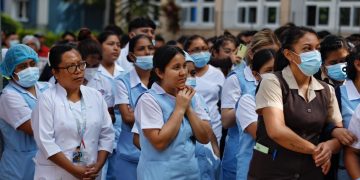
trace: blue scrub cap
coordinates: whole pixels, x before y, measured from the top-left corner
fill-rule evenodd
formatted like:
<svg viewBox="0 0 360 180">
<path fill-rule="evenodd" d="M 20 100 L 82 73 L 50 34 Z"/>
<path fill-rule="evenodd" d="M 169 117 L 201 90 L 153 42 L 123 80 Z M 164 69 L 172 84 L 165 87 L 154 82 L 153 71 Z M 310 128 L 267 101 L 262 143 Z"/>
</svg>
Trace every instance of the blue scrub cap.
<svg viewBox="0 0 360 180">
<path fill-rule="evenodd" d="M 28 59 L 33 59 L 36 63 L 39 61 L 37 53 L 31 48 L 29 46 L 22 44 L 19 44 L 12 46 L 7 52 L 4 59 L 0 65 L 0 72 L 6 77 L 11 77 L 17 65 L 20 64 Z"/>
<path fill-rule="evenodd" d="M 194 62 L 193 58 L 185 51 L 184 52 L 185 56 L 185 60 L 188 62 Z"/>
</svg>

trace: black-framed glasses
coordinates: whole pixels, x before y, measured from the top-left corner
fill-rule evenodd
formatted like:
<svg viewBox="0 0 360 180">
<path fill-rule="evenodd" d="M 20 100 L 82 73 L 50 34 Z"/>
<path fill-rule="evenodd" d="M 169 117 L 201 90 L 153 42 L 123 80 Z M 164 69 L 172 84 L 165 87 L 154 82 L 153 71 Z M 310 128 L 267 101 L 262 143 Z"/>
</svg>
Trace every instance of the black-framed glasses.
<svg viewBox="0 0 360 180">
<path fill-rule="evenodd" d="M 57 69 L 66 69 L 69 73 L 73 73 L 72 74 L 76 72 L 77 68 L 78 69 L 81 71 L 85 70 L 86 66 L 86 62 L 85 61 L 81 61 L 80 63 L 76 65 L 72 65 L 65 67 L 57 67 Z"/>
</svg>

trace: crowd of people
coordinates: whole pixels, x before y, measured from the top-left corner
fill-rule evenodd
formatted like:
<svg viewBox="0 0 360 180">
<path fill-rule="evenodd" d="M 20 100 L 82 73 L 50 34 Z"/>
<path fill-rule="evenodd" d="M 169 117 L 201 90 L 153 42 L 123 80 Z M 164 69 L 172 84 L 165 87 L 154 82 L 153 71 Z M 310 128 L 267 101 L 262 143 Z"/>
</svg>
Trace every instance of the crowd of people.
<svg viewBox="0 0 360 180">
<path fill-rule="evenodd" d="M 317 32 L 310 28 L 297 26 L 289 23 L 274 30 L 268 29 L 243 32 L 235 36 L 226 30 L 222 36 L 207 38 L 196 34 L 167 41 L 156 33 L 156 24 L 150 19 L 139 17 L 128 23 L 128 34 L 123 34 L 122 28 L 110 24 L 97 36 L 87 28 L 82 28 L 77 35 L 66 31 L 57 42 L 50 47 L 45 46 L 45 37 L 40 34 L 24 36 L 21 41 L 16 33 L 3 31 L 2 58 L 0 68 L 4 85 L 0 97 L 0 179 L 60 179 L 173 180 L 193 180 L 300 179 L 322 179 L 335 180 L 360 179 L 360 67 L 360 34 L 354 34 L 345 38 L 325 31 Z"/>
</svg>

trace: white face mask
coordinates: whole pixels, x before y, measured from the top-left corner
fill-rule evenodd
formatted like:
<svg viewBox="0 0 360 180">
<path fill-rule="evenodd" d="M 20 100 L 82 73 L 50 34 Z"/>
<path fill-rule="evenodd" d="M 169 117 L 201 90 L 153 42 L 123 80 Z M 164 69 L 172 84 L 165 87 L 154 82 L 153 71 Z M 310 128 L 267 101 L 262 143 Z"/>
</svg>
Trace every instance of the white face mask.
<svg viewBox="0 0 360 180">
<path fill-rule="evenodd" d="M 98 69 L 99 68 L 86 68 L 84 72 L 84 78 L 89 82 L 95 75 Z"/>
</svg>

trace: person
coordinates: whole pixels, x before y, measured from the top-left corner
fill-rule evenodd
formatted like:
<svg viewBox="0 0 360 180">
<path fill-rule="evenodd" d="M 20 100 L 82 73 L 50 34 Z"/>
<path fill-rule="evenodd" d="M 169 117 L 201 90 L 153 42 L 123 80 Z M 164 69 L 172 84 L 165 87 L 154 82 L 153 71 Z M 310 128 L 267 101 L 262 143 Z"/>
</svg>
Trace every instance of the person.
<svg viewBox="0 0 360 180">
<path fill-rule="evenodd" d="M 160 47 L 161 47 L 165 45 L 165 39 L 159 34 L 155 36 L 155 46 L 154 44 L 156 50 L 157 49 Z"/>
<path fill-rule="evenodd" d="M 250 162 L 252 155 L 252 151 L 255 144 L 257 123 L 257 119 L 258 117 L 255 110 L 255 94 L 256 88 L 258 84 L 266 73 L 270 73 L 273 71 L 274 61 L 276 53 L 273 49 L 262 49 L 255 53 L 252 60 L 249 65 L 252 71 L 247 70 L 245 76 L 238 80 L 241 80 L 240 84 L 242 85 L 242 95 L 237 102 L 235 106 L 236 117 L 236 121 L 239 133 L 239 149 L 236 155 L 237 162 L 236 171 L 236 180 L 246 180 L 248 172 Z"/>
<path fill-rule="evenodd" d="M 331 35 L 327 35 L 321 42 L 320 47 L 320 51 L 322 59 L 322 65 L 321 70 L 314 76 L 317 78 L 324 81 L 329 84 L 336 88 L 342 85 L 346 78 L 346 58 L 349 54 L 349 47 L 347 41 L 343 38 L 339 36 Z"/>
<path fill-rule="evenodd" d="M 6 33 L 6 35 L 4 41 L 5 47 L 2 48 L 8 49 L 13 46 L 20 43 L 19 38 L 19 36 L 14 32 L 10 32 Z"/>
<path fill-rule="evenodd" d="M 142 17 L 140 17 L 133 20 L 129 23 L 128 30 L 128 36 L 130 39 L 136 36 L 136 35 L 143 34 L 149 36 L 152 40 L 152 41 L 155 46 L 155 36 L 156 24 L 150 19 Z M 121 67 L 127 71 L 131 71 L 134 67 L 132 63 L 127 60 L 128 51 L 129 47 L 128 48 L 129 44 L 127 43 L 124 48 L 121 49 L 121 53 L 117 61 L 117 64 Z"/>
<path fill-rule="evenodd" d="M 196 80 L 197 84 L 195 88 L 199 94 L 203 96 L 209 109 L 212 127 L 217 139 L 219 145 L 222 134 L 221 117 L 220 115 L 218 103 L 220 100 L 220 96 L 223 84 L 225 78 L 222 72 L 218 69 L 208 64 L 210 60 L 210 53 L 205 39 L 201 36 L 197 35 L 193 35 L 185 42 L 184 50 L 189 53 L 193 60 L 196 68 Z"/>
<path fill-rule="evenodd" d="M 195 141 L 205 144 L 209 143 L 208 133 L 204 127 L 207 122 L 197 115 L 206 113 L 195 104 L 194 96 L 195 90 L 189 86 L 185 85 L 187 74 L 187 68 L 183 50 L 174 46 L 164 46 L 156 50 L 153 59 L 153 68 L 151 80 L 155 80 L 150 89 L 140 97 L 135 107 L 135 123 L 139 132 L 141 151 L 137 171 L 137 178 L 140 180 L 149 179 L 147 180 L 164 179 L 200 179 L 200 174 L 197 161 L 195 157 Z"/>
<path fill-rule="evenodd" d="M 110 116 L 107 109 L 107 105 L 101 94 L 93 88 L 83 86 L 84 74 L 86 64 L 81 58 L 80 54 L 74 47 L 67 45 L 59 45 L 51 48 L 49 58 L 52 71 L 57 81 L 56 85 L 49 89 L 39 98 L 38 103 L 33 112 L 31 122 L 35 140 L 39 148 L 35 158 L 35 174 L 34 179 L 50 179 L 54 178 L 63 179 L 81 179 L 88 178 L 95 179 L 103 166 L 109 153 L 113 150 L 114 133 Z"/>
<path fill-rule="evenodd" d="M 344 85 L 340 86 L 341 98 L 341 106 L 340 106 L 343 119 L 343 123 L 344 127 L 348 129 L 350 133 L 344 132 L 348 135 L 343 139 L 339 141 L 346 145 L 343 152 L 345 152 L 343 158 L 342 155 L 339 163 L 338 176 L 336 176 L 340 179 L 355 179 L 360 177 L 357 167 L 359 167 L 357 155 L 359 151 L 358 150 L 358 142 L 356 142 L 360 137 L 358 131 L 355 129 L 359 127 L 357 123 L 359 115 L 358 107 L 360 102 L 360 96 L 358 90 L 360 86 L 360 51 L 351 53 L 346 59 L 347 65 L 346 71 L 348 79 L 345 81 Z M 334 131 L 339 131 L 337 127 Z"/>
<path fill-rule="evenodd" d="M 132 38 L 129 43 L 129 48 L 128 61 L 134 63 L 134 69 L 127 73 L 121 77 L 115 79 L 115 107 L 120 111 L 122 123 L 121 128 L 121 132 L 117 144 L 115 161 L 108 173 L 107 178 L 112 179 L 136 180 L 136 170 L 140 155 L 140 151 L 133 145 L 133 134 L 131 131 L 135 122 L 134 115 L 135 104 L 139 96 L 146 91 L 149 83 L 150 74 L 153 64 L 152 60 L 155 49 L 150 38 L 148 36 L 140 34 Z M 118 173 L 124 169 L 127 169 L 119 177 Z"/>
<path fill-rule="evenodd" d="M 46 39 L 46 38 L 43 33 L 39 32 L 34 35 L 37 39 L 38 39 L 40 43 L 40 47 L 38 53 L 39 57 L 43 57 L 48 58 L 48 54 L 50 49 L 49 50 L 49 46 L 48 48 L 45 43 Z"/>
<path fill-rule="evenodd" d="M 115 122 L 114 102 L 115 82 L 115 78 L 124 75 L 124 69 L 117 65 L 116 61 L 119 56 L 120 52 L 120 41 L 118 37 L 114 32 L 110 31 L 99 33 L 98 40 L 101 45 L 102 49 L 102 58 L 101 63 L 98 69 L 98 74 L 97 78 L 93 78 L 92 81 L 88 82 L 87 86 L 93 87 L 100 91 L 108 105 L 110 115 L 111 115 L 114 122 Z"/>
<path fill-rule="evenodd" d="M 238 44 L 235 37 L 230 34 L 228 35 L 219 36 L 215 42 L 214 40 L 214 43 L 211 49 L 212 58 L 209 63 L 215 67 L 219 67 L 225 76 L 227 76 L 234 64 L 236 64 L 240 63 L 241 59 L 241 58 L 235 55 L 235 53 L 237 49 Z"/>
<path fill-rule="evenodd" d="M 346 57 L 349 55 L 350 49 L 346 40 L 340 36 L 328 35 L 321 41 L 320 46 L 320 51 L 322 59 L 322 65 L 318 73 L 315 74 L 314 77 L 320 80 L 322 80 L 328 84 L 333 86 L 336 90 L 339 106 L 342 104 L 339 95 L 339 91 L 338 87 L 344 84 L 347 77 L 346 70 L 347 63 L 346 62 Z M 339 139 L 343 137 L 347 137 L 350 133 L 343 128 L 334 128 L 330 123 L 326 127 L 324 132 L 321 136 L 321 141 L 325 141 L 334 137 Z M 343 163 L 342 161 L 341 154 L 334 154 L 331 159 L 331 163 L 332 165 L 329 172 L 325 177 L 325 179 L 337 179 L 338 174 L 339 170 L 339 165 L 343 167 Z M 350 144 L 344 144 L 349 146 Z"/>
<path fill-rule="evenodd" d="M 102 60 L 102 48 L 99 42 L 92 39 L 86 39 L 82 41 L 79 41 L 77 48 L 82 58 L 86 63 L 86 68 L 84 71 L 84 81 L 83 85 L 91 85 L 88 87 L 98 88 L 102 86 L 101 83 L 97 86 L 96 80 L 93 83 L 93 79 L 100 79 L 101 78 L 98 72 L 101 60 Z"/>
<path fill-rule="evenodd" d="M 34 175 L 35 165 L 32 159 L 35 155 L 37 151 L 37 147 L 33 135 L 31 119 L 31 114 L 36 104 L 39 97 L 50 85 L 44 82 L 38 82 L 39 74 L 39 68 L 35 66 L 39 60 L 35 51 L 28 46 L 22 44 L 18 44 L 11 47 L 7 53 L 4 60 L 0 66 L 0 72 L 5 76 L 11 79 L 10 80 L 9 84 L 4 88 L 0 97 L 0 131 L 2 135 L 4 146 L 4 151 L 2 156 L 0 159 L 0 179 L 33 179 Z"/>
<path fill-rule="evenodd" d="M 324 175 L 328 172 L 331 165 L 330 160 L 333 153 L 337 153 L 340 148 L 340 144 L 337 139 L 332 139 L 324 142 L 320 142 L 320 136 L 326 123 L 331 123 L 338 127 L 342 127 L 342 120 L 334 90 L 331 86 L 312 77 L 319 69 L 321 65 L 321 57 L 319 50 L 320 43 L 315 31 L 311 29 L 303 27 L 293 27 L 286 30 L 283 37 L 282 48 L 277 54 L 274 67 L 275 73 L 264 77 L 259 85 L 259 89 L 256 95 L 256 110 L 259 116 L 257 123 L 256 140 L 249 169 L 248 179 L 282 179 L 286 178 L 303 179 L 323 179 Z"/>
<path fill-rule="evenodd" d="M 220 179 L 220 151 L 218 146 L 217 139 L 211 127 L 209 109 L 204 99 L 200 94 L 197 93 L 193 96 L 196 100 L 198 106 L 207 113 L 200 118 L 204 120 L 208 120 L 208 123 L 204 124 L 207 126 L 204 126 L 207 130 L 210 141 L 208 144 L 202 144 L 196 141 L 195 152 L 195 156 L 197 159 L 200 172 L 200 176 L 202 180 L 211 180 Z M 196 88 L 196 70 L 195 66 L 194 61 L 188 53 L 184 51 L 185 55 L 186 65 L 187 65 L 188 73 L 187 79 L 185 84 L 194 88 Z"/>
<path fill-rule="evenodd" d="M 69 31 L 65 31 L 61 36 L 61 40 L 64 41 L 66 41 L 70 43 L 76 43 L 77 39 L 76 41 L 76 37 L 75 34 Z"/>
<path fill-rule="evenodd" d="M 223 128 L 228 129 L 227 139 L 225 143 L 223 159 L 222 160 L 222 169 L 223 179 L 235 179 L 236 177 L 237 162 L 236 161 L 236 155 L 239 151 L 240 146 L 239 143 L 239 129 L 236 124 L 235 111 L 236 102 L 237 102 L 242 94 L 245 87 L 241 82 L 244 82 L 244 80 L 249 81 L 256 83 L 255 79 L 251 75 L 251 67 L 248 65 L 252 63 L 253 55 L 257 52 L 263 49 L 273 49 L 276 51 L 280 48 L 280 43 L 277 38 L 272 31 L 268 30 L 260 31 L 254 35 L 252 40 L 247 47 L 247 51 L 244 59 L 239 66 L 232 71 L 227 77 L 225 81 L 223 86 L 223 90 L 221 96 L 221 112 L 222 124 Z"/>
<path fill-rule="evenodd" d="M 30 47 L 37 53 L 39 58 L 39 62 L 37 64 L 38 68 L 39 66 L 40 74 L 42 73 L 44 68 L 48 61 L 47 55 L 46 57 L 40 57 L 39 55 L 39 51 L 41 46 L 40 45 L 40 41 L 35 36 L 31 35 L 25 35 L 22 40 L 22 44 L 28 45 Z"/>
<path fill-rule="evenodd" d="M 352 180 L 353 179 L 358 180 L 360 177 L 360 170 L 359 172 L 360 167 L 359 158 L 359 154 L 360 150 L 359 141 L 355 141 L 351 146 L 347 146 L 345 149 L 345 157 L 344 155 L 346 169 L 348 172 Z M 360 136 L 359 131 L 358 129 L 360 125 L 359 123 L 360 117 L 360 113 L 359 115 L 360 110 L 360 106 L 357 106 L 351 119 L 349 125 L 349 131 L 356 135 L 356 136 L 359 140 Z"/>
</svg>

